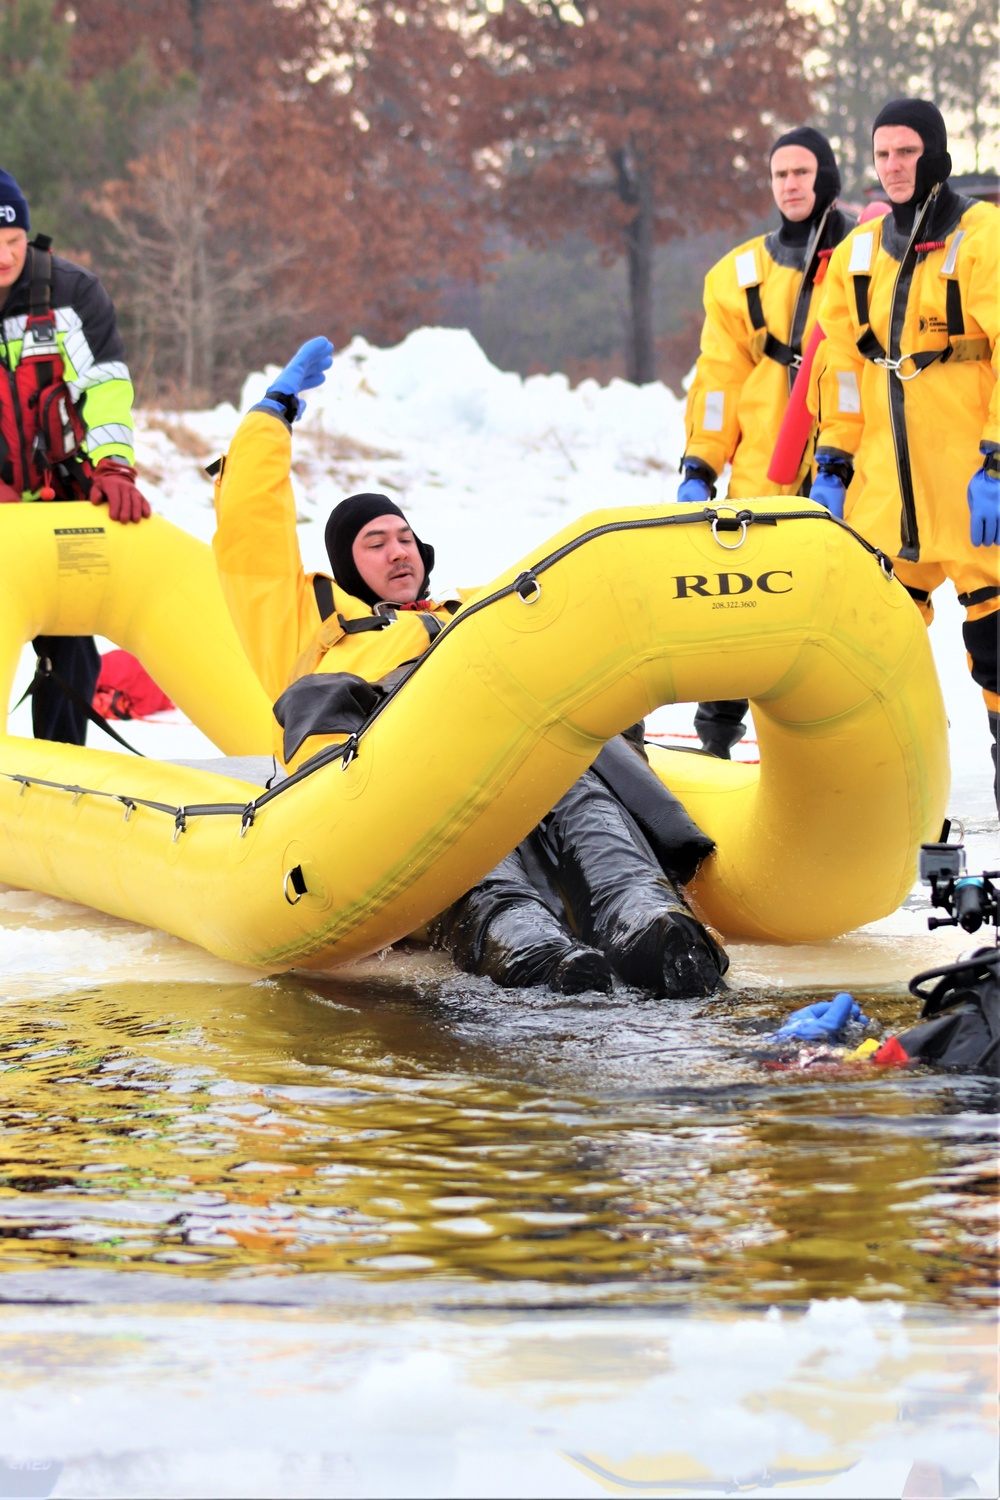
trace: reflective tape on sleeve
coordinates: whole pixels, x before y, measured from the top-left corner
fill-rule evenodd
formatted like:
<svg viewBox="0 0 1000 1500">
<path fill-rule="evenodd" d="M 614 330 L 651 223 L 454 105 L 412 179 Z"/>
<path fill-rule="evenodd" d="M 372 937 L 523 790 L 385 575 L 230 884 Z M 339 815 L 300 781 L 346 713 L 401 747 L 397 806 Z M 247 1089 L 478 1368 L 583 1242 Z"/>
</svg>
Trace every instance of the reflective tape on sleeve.
<svg viewBox="0 0 1000 1500">
<path fill-rule="evenodd" d="M 852 371 L 837 371 L 838 393 L 838 409 L 841 414 L 859 414 L 861 409 L 859 385 L 856 374 Z"/>
<path fill-rule="evenodd" d="M 760 279 L 757 269 L 756 258 L 753 250 L 747 250 L 735 257 L 735 267 L 738 285 L 741 289 L 758 284 Z"/>
<path fill-rule="evenodd" d="M 103 363 L 92 363 L 87 370 L 70 383 L 79 393 L 111 380 L 130 380 L 130 374 L 127 364 L 121 361 L 110 361 Z"/>
<path fill-rule="evenodd" d="M 862 234 L 853 234 L 851 241 L 851 255 L 848 270 L 850 274 L 865 273 L 870 271 L 873 248 L 873 234 L 870 232 Z"/>
<path fill-rule="evenodd" d="M 959 229 L 955 235 L 940 269 L 940 275 L 949 276 L 954 272 L 960 245 L 966 233 L 965 229 Z"/>
<path fill-rule="evenodd" d="M 131 449 L 134 442 L 133 428 L 124 424 L 116 423 L 110 423 L 88 429 L 86 445 L 89 453 L 100 447 L 110 445 L 121 445 Z"/>
<path fill-rule="evenodd" d="M 713 432 L 722 431 L 724 418 L 724 391 L 708 391 L 705 396 L 703 430 Z"/>
</svg>

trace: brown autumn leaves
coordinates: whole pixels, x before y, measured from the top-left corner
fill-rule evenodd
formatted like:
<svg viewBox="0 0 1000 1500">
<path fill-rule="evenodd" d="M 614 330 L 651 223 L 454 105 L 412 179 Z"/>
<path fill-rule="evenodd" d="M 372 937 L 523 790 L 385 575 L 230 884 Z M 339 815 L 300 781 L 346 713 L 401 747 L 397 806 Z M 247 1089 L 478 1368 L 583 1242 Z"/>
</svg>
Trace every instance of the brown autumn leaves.
<svg viewBox="0 0 1000 1500">
<path fill-rule="evenodd" d="M 287 357 L 298 338 L 322 330 L 341 345 L 357 332 L 383 343 L 434 317 L 441 290 L 487 276 L 502 229 L 536 246 L 581 231 L 609 257 L 626 256 L 629 289 L 628 370 L 639 381 L 654 379 L 651 276 L 654 247 L 681 233 L 737 223 L 766 203 L 765 151 L 774 129 L 809 108 L 801 63 L 808 33 L 783 0 L 580 0 L 581 8 L 522 0 L 407 0 L 371 5 L 289 0 L 77 0 L 73 50 L 78 76 L 93 76 L 123 63 L 142 46 L 166 81 L 187 78 L 122 178 L 105 186 L 101 209 L 114 225 L 120 251 L 119 300 L 129 299 L 133 342 L 145 351 L 148 381 L 189 400 L 219 389 L 228 369 Z"/>
</svg>

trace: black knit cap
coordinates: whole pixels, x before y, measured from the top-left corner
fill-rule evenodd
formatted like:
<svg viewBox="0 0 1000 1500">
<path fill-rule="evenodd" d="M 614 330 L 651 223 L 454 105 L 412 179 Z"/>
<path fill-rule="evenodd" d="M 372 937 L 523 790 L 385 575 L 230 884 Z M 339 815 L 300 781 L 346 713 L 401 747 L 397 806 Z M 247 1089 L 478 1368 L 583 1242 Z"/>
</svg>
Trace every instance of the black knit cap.
<svg viewBox="0 0 1000 1500">
<path fill-rule="evenodd" d="M 778 149 L 787 146 L 800 146 L 811 152 L 817 159 L 817 170 L 814 188 L 816 202 L 809 220 L 818 219 L 823 212 L 837 197 L 841 190 L 841 177 L 830 142 L 821 132 L 811 126 L 800 126 L 786 133 L 777 139 L 771 149 L 769 162 Z"/>
<path fill-rule="evenodd" d="M 910 98 L 902 98 L 888 102 L 877 115 L 872 128 L 873 138 L 876 130 L 884 126 L 905 126 L 916 132 L 924 143 L 924 152 L 918 160 L 914 193 L 909 203 L 923 203 L 934 184 L 945 182 L 952 172 L 952 161 L 947 148 L 947 131 L 944 119 L 937 107 L 929 101 Z"/>
<path fill-rule="evenodd" d="M 325 527 L 325 542 L 335 582 L 342 589 L 373 607 L 381 601 L 361 577 L 353 557 L 353 543 L 363 528 L 378 517 L 391 515 L 407 521 L 403 511 L 384 494 L 362 493 L 347 498 L 334 508 Z M 425 570 L 417 598 L 424 598 L 435 559 L 434 548 L 421 540 L 413 533 Z"/>
</svg>

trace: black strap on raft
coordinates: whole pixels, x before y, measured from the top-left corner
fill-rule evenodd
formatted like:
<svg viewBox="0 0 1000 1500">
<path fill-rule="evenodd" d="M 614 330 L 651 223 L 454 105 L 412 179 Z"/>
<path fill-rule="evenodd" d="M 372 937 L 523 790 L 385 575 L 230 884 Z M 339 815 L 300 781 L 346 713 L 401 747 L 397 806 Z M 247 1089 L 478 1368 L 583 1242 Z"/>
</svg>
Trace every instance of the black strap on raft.
<svg viewBox="0 0 1000 1500">
<path fill-rule="evenodd" d="M 338 761 L 345 767 L 358 756 L 360 738 L 372 729 L 379 716 L 430 658 L 469 619 L 516 593 L 528 605 L 541 595 L 540 575 L 590 542 L 615 533 L 708 524 L 716 531 L 737 531 L 756 524 L 775 526 L 786 521 L 804 521 L 835 525 L 854 539 L 878 564 L 887 578 L 894 577 L 890 559 L 841 519 L 822 509 L 780 512 L 755 512 L 744 509 L 726 515 L 712 505 L 699 509 L 689 506 L 684 513 L 609 522 L 582 533 L 519 574 L 512 582 L 464 607 L 390 688 L 359 731 L 350 735 L 345 743 L 330 746 L 311 757 L 307 763 L 249 804 L 202 804 L 178 808 L 151 800 L 59 783 L 17 773 L 0 772 L 0 777 L 19 783 L 24 788 L 35 786 L 110 799 L 126 805 L 126 816 L 139 805 L 169 814 L 175 819 L 175 837 L 185 830 L 189 817 L 215 815 L 239 816 L 244 832 L 262 807 L 326 766 Z"/>
<path fill-rule="evenodd" d="M 48 657 L 40 656 L 37 661 L 35 674 L 22 696 L 13 707 L 12 712 L 21 706 L 29 697 L 33 697 L 37 689 L 43 682 L 48 681 L 61 690 L 73 703 L 84 711 L 88 719 L 115 740 L 123 747 L 141 758 L 146 758 L 144 754 L 126 741 L 90 703 L 58 673 L 53 669 L 51 661 Z"/>
</svg>

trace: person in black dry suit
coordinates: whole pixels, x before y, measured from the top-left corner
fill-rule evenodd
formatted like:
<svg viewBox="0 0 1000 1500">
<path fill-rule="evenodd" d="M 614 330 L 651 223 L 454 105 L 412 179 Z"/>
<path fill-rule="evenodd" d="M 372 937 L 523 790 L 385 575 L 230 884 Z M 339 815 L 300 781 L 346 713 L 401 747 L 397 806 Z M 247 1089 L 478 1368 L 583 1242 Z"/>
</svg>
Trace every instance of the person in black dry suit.
<svg viewBox="0 0 1000 1500">
<path fill-rule="evenodd" d="M 434 550 L 415 536 L 403 512 L 383 494 L 352 495 L 333 510 L 325 532 L 333 576 L 304 574 L 298 556 L 294 499 L 289 481 L 291 424 L 305 407 L 298 393 L 321 383 L 333 351 L 326 339 L 309 340 L 240 425 L 215 493 L 218 525 L 213 544 L 224 594 L 250 659 L 274 702 L 285 766 L 299 766 L 312 754 L 311 737 L 354 733 L 393 684 L 406 674 L 455 611 L 427 597 Z M 692 914 L 679 888 L 714 847 L 648 767 L 639 727 L 605 746 L 595 762 L 518 848 L 434 923 L 434 940 L 449 950 L 458 966 L 509 987 L 547 985 L 564 993 L 611 988 L 613 975 L 660 996 L 704 996 L 718 988 L 729 961 L 719 942 Z"/>
<path fill-rule="evenodd" d="M 594 766 L 577 781 L 522 844 L 435 922 L 433 936 L 465 971 L 485 975 L 508 987 L 546 985 L 566 993 L 611 988 L 612 969 L 626 982 L 663 996 L 704 995 L 717 988 L 728 962 L 720 945 L 694 917 L 679 889 L 713 847 L 651 770 L 644 754 L 641 724 L 604 747 Z M 396 533 L 388 548 L 388 568 L 393 567 L 393 546 L 401 556 L 413 545 L 420 561 L 408 578 L 401 568 L 390 589 L 398 606 L 425 600 L 434 551 L 415 537 L 402 512 L 386 496 L 368 495 L 348 498 L 332 511 L 325 535 L 336 586 L 373 609 L 384 602 L 372 584 L 381 584 L 385 563 L 374 561 L 362 542 L 373 534 Z"/>
</svg>

